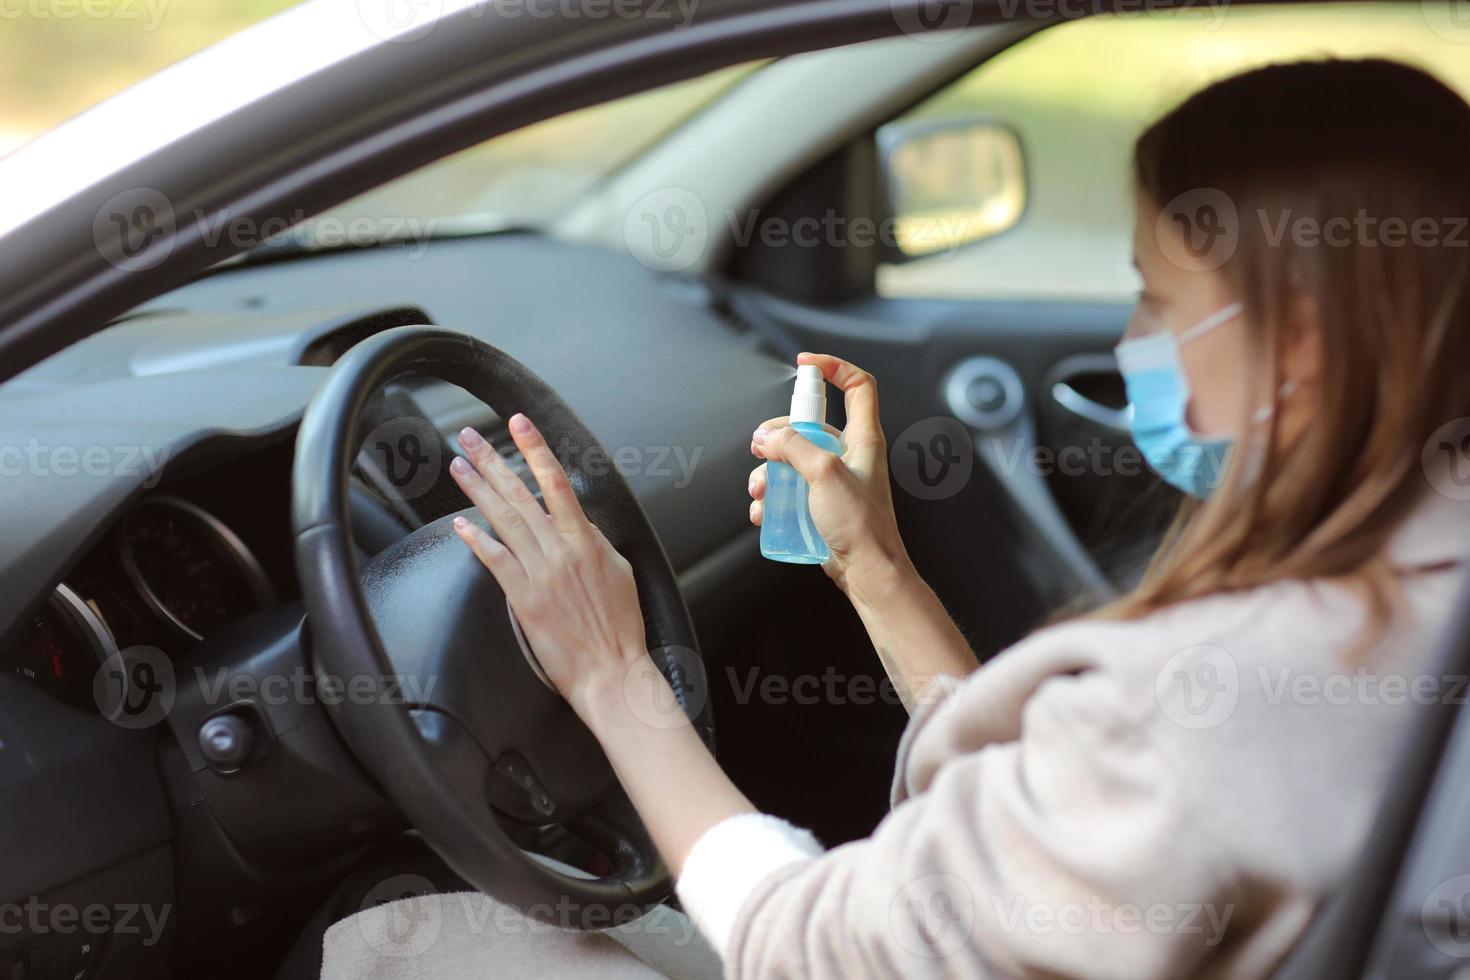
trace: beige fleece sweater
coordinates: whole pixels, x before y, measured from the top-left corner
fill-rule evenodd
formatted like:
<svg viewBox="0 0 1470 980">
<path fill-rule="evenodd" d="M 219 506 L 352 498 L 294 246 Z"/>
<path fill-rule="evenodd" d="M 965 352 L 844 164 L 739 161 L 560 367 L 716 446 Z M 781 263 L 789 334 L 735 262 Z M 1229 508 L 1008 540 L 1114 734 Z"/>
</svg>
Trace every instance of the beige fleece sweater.
<svg viewBox="0 0 1470 980">
<path fill-rule="evenodd" d="M 726 819 L 699 839 L 686 862 L 678 891 L 694 922 L 666 908 L 622 930 L 584 934 L 538 926 L 483 896 L 428 896 L 375 908 L 337 924 L 326 935 L 323 976 L 332 980 L 558 976 L 706 978 L 720 973 L 734 978 L 1001 977 L 1259 977 L 1268 974 L 1295 941 L 1317 905 L 1346 874 L 1364 840 L 1398 743 L 1419 704 L 1432 697 L 1465 697 L 1460 680 L 1422 673 L 1453 602 L 1460 560 L 1470 549 L 1470 504 L 1434 496 L 1396 533 L 1389 556 L 1402 571 L 1404 603 L 1359 669 L 1343 659 L 1365 636 L 1361 598 L 1331 584 L 1295 582 L 1193 602 L 1133 623 L 1077 622 L 1043 630 L 959 682 L 938 686 L 912 718 L 900 746 L 890 814 L 869 838 L 824 852 L 809 835 L 770 815 Z M 814 791 L 841 772 L 812 773 Z"/>
<path fill-rule="evenodd" d="M 869 838 L 820 853 L 771 817 L 737 817 L 714 828 L 697 843 L 678 887 L 685 906 L 725 959 L 726 976 L 742 978 L 973 977 L 1260 977 L 1279 963 L 1320 902 L 1347 873 L 1366 835 L 1399 742 L 1420 702 L 1464 694 L 1456 680 L 1421 673 L 1451 607 L 1459 577 L 1456 565 L 1470 548 L 1470 504 L 1432 496 L 1394 537 L 1389 554 L 1403 582 L 1403 603 L 1359 667 L 1344 658 L 1365 637 L 1365 604 L 1343 586 L 1297 581 L 1194 601 L 1135 622 L 1073 622 L 1039 632 L 916 710 L 900 746 L 891 813 Z M 813 786 L 842 774 L 818 773 Z"/>
</svg>

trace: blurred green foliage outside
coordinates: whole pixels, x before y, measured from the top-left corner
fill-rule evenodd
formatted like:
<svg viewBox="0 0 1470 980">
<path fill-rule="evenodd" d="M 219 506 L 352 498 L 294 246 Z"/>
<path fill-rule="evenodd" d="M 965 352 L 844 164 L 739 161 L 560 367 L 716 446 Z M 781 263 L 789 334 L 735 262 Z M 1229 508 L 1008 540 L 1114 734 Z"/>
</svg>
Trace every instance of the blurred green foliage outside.
<svg viewBox="0 0 1470 980">
<path fill-rule="evenodd" d="M 0 0 L 0 90 L 6 94 L 0 105 L 0 154 L 159 70 L 251 24 L 296 4 L 297 0 Z"/>
</svg>

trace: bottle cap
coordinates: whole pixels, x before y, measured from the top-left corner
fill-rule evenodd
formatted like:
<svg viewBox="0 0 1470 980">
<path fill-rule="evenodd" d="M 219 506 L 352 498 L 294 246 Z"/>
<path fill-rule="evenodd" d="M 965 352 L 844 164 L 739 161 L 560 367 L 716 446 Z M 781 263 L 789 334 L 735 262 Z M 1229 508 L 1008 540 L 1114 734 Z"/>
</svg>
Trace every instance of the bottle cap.
<svg viewBox="0 0 1470 980">
<path fill-rule="evenodd" d="M 826 381 L 821 369 L 815 365 L 799 365 L 790 407 L 790 422 L 811 422 L 824 423 L 826 419 Z"/>
</svg>

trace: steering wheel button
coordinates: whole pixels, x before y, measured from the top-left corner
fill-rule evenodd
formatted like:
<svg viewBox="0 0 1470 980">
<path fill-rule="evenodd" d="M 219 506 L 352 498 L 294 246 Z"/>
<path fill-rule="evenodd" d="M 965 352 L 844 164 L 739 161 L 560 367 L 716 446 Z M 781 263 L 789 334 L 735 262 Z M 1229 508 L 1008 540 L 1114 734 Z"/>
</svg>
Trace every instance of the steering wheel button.
<svg viewBox="0 0 1470 980">
<path fill-rule="evenodd" d="M 542 817 L 550 817 L 556 812 L 556 805 L 545 788 L 537 778 L 523 758 L 513 752 L 502 753 L 495 763 L 495 771 L 525 790 L 532 808 Z"/>
<path fill-rule="evenodd" d="M 982 377 L 971 382 L 967 392 L 967 396 L 971 404 L 978 410 L 984 412 L 994 412 L 1004 404 L 1006 394 L 1004 389 L 996 379 L 988 377 Z"/>
<path fill-rule="evenodd" d="M 248 722 L 235 714 L 223 714 L 209 719 L 200 727 L 199 734 L 200 749 L 206 760 L 213 766 L 225 771 L 237 770 L 251 756 L 253 745 L 253 733 Z"/>
</svg>

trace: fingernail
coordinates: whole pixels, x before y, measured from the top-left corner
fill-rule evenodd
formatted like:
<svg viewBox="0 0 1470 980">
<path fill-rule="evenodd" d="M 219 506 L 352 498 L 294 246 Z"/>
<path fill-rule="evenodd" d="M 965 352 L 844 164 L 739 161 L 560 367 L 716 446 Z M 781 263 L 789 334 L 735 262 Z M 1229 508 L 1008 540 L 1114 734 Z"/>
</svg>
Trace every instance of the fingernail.
<svg viewBox="0 0 1470 980">
<path fill-rule="evenodd" d="M 459 434 L 459 439 L 462 446 L 467 449 L 475 449 L 479 447 L 483 444 L 483 439 L 477 431 L 471 427 L 465 427 Z"/>
<path fill-rule="evenodd" d="M 530 432 L 533 427 L 529 419 L 523 413 L 516 413 L 508 421 L 509 428 L 514 432 L 518 434 L 526 434 Z"/>
<path fill-rule="evenodd" d="M 757 429 L 753 434 L 753 441 L 758 445 L 763 445 L 769 431 L 763 427 Z"/>
<path fill-rule="evenodd" d="M 748 483 L 748 494 L 753 497 L 755 492 L 756 484 L 753 480 Z"/>
<path fill-rule="evenodd" d="M 468 475 L 471 471 L 470 465 L 466 459 L 457 455 L 452 461 L 450 465 L 451 471 L 459 475 Z"/>
<path fill-rule="evenodd" d="M 468 525 L 467 521 L 463 516 L 458 516 L 453 519 L 453 525 L 456 531 L 463 531 Z"/>
</svg>

